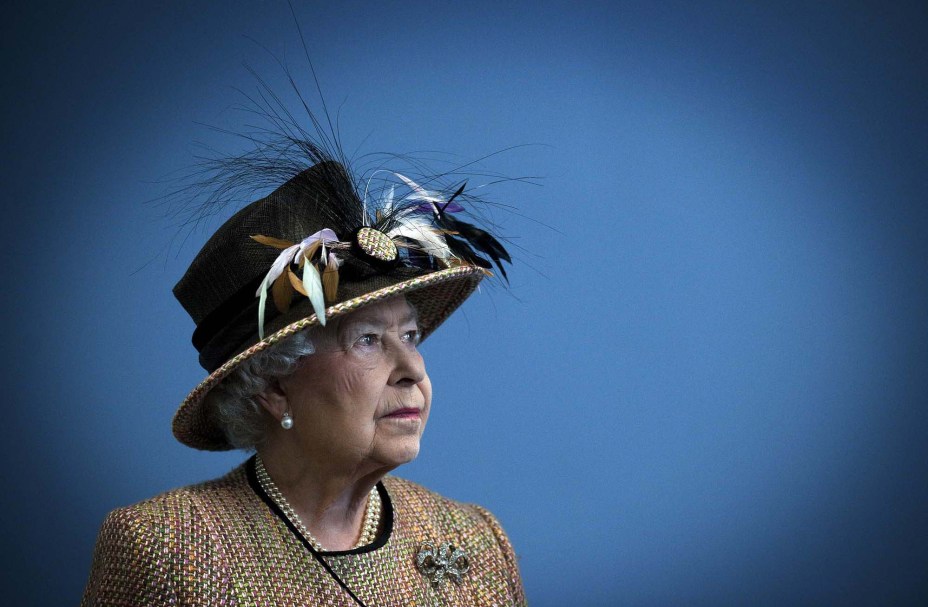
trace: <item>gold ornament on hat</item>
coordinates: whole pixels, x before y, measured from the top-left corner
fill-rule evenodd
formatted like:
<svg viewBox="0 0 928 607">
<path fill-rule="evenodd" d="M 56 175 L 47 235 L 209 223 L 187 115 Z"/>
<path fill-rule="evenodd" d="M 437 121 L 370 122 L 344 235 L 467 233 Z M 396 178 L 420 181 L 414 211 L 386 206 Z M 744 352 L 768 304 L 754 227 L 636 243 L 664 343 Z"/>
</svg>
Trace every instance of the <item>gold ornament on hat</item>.
<svg viewBox="0 0 928 607">
<path fill-rule="evenodd" d="M 356 241 L 360 249 L 366 254 L 378 260 L 386 262 L 392 262 L 398 257 L 398 250 L 396 245 L 392 239 L 386 234 L 373 228 L 368 227 L 364 227 L 358 230 L 356 237 Z"/>
</svg>

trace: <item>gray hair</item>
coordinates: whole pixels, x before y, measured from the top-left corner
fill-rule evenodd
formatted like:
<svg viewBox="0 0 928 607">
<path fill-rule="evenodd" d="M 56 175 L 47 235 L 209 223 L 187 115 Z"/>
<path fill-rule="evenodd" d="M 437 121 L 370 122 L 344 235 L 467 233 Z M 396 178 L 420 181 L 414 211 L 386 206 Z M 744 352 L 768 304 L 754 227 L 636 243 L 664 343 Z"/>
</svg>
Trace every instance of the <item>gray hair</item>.
<svg viewBox="0 0 928 607">
<path fill-rule="evenodd" d="M 302 358 L 315 352 L 315 348 L 312 339 L 314 331 L 306 329 L 272 346 L 244 362 L 206 395 L 206 403 L 215 413 L 229 443 L 236 449 L 252 450 L 264 440 L 268 421 L 264 410 L 256 396 L 281 379 L 289 376 L 295 372 Z"/>
</svg>

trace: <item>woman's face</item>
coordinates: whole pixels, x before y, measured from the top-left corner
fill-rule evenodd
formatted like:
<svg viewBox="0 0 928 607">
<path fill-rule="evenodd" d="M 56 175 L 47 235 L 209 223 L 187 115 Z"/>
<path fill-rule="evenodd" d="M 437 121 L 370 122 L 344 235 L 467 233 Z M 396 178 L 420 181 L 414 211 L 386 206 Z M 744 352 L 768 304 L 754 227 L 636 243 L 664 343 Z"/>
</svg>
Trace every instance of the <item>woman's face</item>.
<svg viewBox="0 0 928 607">
<path fill-rule="evenodd" d="M 392 468 L 416 458 L 431 404 L 431 387 L 421 354 L 417 350 L 418 332 L 414 309 L 401 296 L 368 306 L 330 323 L 313 338 L 316 352 L 302 360 L 295 374 L 280 381 L 280 388 L 286 399 L 295 424 L 290 431 L 304 453 L 318 462 L 326 462 L 342 467 Z"/>
</svg>

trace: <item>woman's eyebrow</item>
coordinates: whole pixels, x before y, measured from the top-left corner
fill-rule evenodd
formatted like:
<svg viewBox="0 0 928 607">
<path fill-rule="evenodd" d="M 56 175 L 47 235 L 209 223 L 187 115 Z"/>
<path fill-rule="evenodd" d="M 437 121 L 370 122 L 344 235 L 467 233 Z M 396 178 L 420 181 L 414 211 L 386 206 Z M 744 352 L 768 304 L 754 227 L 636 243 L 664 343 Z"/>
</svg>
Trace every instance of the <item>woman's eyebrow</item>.
<svg viewBox="0 0 928 607">
<path fill-rule="evenodd" d="M 369 330 L 379 330 L 384 328 L 386 324 L 385 322 L 374 319 L 357 319 L 344 324 L 340 327 L 342 331 L 349 332 L 361 332 Z"/>
<path fill-rule="evenodd" d="M 358 318 L 345 319 L 348 320 L 342 324 L 341 329 L 348 331 L 354 331 L 360 329 L 383 329 L 390 323 L 386 316 L 376 315 L 364 316 Z M 415 309 L 411 309 L 408 313 L 404 314 L 399 320 L 398 324 L 401 326 L 415 323 L 418 324 L 418 314 Z"/>
</svg>

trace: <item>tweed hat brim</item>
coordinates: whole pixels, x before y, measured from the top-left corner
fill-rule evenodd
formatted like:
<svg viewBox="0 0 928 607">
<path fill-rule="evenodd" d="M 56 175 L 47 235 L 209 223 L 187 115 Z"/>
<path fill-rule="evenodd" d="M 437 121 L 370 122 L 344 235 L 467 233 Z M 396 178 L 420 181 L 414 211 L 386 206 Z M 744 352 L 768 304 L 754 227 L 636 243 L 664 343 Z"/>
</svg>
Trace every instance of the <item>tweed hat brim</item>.
<svg viewBox="0 0 928 607">
<path fill-rule="evenodd" d="M 363 307 L 404 294 L 416 309 L 421 340 L 427 338 L 475 289 L 486 273 L 484 269 L 471 265 L 460 265 L 408 279 L 333 305 L 326 309 L 326 320 L 346 315 Z M 299 332 L 319 325 L 316 314 L 309 314 L 279 329 L 230 358 L 193 389 L 180 405 L 173 419 L 172 428 L 175 438 L 184 445 L 201 450 L 217 451 L 233 449 L 206 400 L 207 394 L 244 362 L 277 343 Z"/>
</svg>

